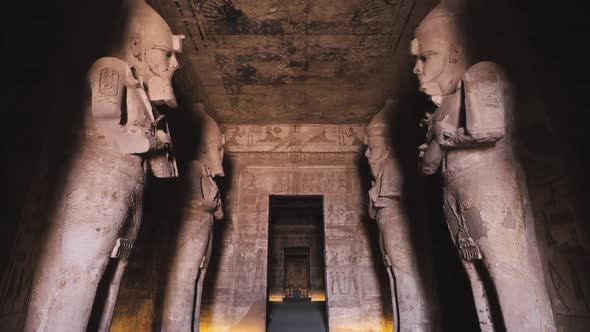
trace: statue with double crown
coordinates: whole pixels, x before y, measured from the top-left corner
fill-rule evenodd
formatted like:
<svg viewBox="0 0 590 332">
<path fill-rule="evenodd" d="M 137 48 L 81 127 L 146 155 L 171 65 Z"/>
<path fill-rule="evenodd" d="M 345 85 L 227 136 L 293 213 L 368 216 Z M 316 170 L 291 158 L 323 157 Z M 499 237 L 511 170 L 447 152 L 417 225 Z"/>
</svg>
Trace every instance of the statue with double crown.
<svg viewBox="0 0 590 332">
<path fill-rule="evenodd" d="M 536 246 L 526 242 L 534 240 L 525 236 L 525 228 L 534 225 L 525 225 L 522 180 L 519 175 L 519 165 L 513 150 L 514 131 L 512 89 L 506 75 L 498 64 L 487 61 L 477 62 L 471 59 L 459 27 L 460 13 L 458 8 L 440 4 L 435 7 L 418 26 L 411 44 L 411 52 L 416 58 L 414 71 L 419 81 L 421 91 L 428 95 L 439 108 L 428 118 L 426 143 L 419 147 L 423 173 L 432 174 L 438 171 L 442 172 L 444 195 L 444 211 L 449 230 L 470 282 L 482 332 L 502 330 L 526 332 L 555 330 L 551 309 L 539 262 L 528 248 Z M 492 310 L 497 309 L 505 326 L 500 326 L 500 320 L 493 320 Z M 491 296 L 497 297 L 498 308 L 489 306 Z M 481 281 L 490 279 L 491 285 Z"/>
<path fill-rule="evenodd" d="M 433 294 L 427 290 L 431 275 L 421 275 L 418 263 L 418 256 L 413 246 L 410 221 L 403 207 L 402 193 L 403 179 L 396 155 L 391 145 L 390 126 L 388 122 L 395 106 L 395 102 L 389 98 L 383 108 L 371 121 L 366 129 L 367 148 L 365 155 L 369 163 L 373 178 L 372 187 L 369 191 L 369 216 L 377 221 L 380 234 L 380 246 L 384 261 L 390 281 L 392 297 L 394 323 L 395 331 L 436 331 L 438 328 L 436 320 L 437 312 Z"/>
<path fill-rule="evenodd" d="M 168 273 L 167 284 L 165 290 L 163 310 L 162 331 L 199 331 L 200 311 L 204 280 L 211 253 L 213 236 L 213 226 L 214 220 L 220 220 L 224 217 L 220 193 L 214 179 L 216 177 L 223 177 L 224 173 L 222 165 L 224 152 L 223 146 L 224 138 L 218 125 L 212 117 L 205 112 L 203 103 L 194 104 L 193 112 L 200 125 L 200 137 L 197 150 L 193 154 L 193 159 L 188 163 L 185 174 L 181 174 L 188 184 L 187 199 L 176 235 L 173 255 Z"/>
<path fill-rule="evenodd" d="M 64 177 L 57 199 L 55 213 L 51 216 L 32 284 L 24 331 L 86 331 L 99 284 L 105 275 L 105 271 L 111 258 L 118 260 L 116 270 L 109 282 L 108 294 L 101 310 L 99 331 L 108 331 L 121 279 L 140 224 L 144 184 L 148 174 L 158 177 L 177 177 L 177 171 L 166 119 L 157 109 L 162 106 L 177 107 L 171 80 L 178 65 L 176 54 L 180 52 L 183 36 L 174 35 L 162 17 L 142 0 L 131 0 L 126 3 L 129 15 L 121 46 L 114 49 L 109 56 L 98 59 L 88 71 L 88 101 L 83 122 L 78 132 L 79 144 L 71 156 L 71 165 Z"/>
</svg>

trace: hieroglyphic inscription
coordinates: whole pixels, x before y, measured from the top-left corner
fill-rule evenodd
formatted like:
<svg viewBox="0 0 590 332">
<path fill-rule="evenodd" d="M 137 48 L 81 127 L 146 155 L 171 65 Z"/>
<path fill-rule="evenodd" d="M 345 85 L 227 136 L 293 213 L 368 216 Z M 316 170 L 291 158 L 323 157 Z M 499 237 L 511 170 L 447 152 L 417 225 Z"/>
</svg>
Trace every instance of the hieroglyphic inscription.
<svg viewBox="0 0 590 332">
<path fill-rule="evenodd" d="M 110 68 L 103 68 L 100 73 L 100 82 L 99 91 L 102 95 L 107 96 L 116 96 L 119 91 L 119 75 L 114 69 Z"/>
<path fill-rule="evenodd" d="M 309 152 L 266 153 L 251 152 L 235 153 L 230 152 L 229 157 L 234 161 L 244 166 L 253 165 L 251 166 L 260 165 L 282 167 L 322 166 L 349 165 L 353 165 L 356 157 L 356 152 L 340 153 L 342 152 L 323 152 L 319 153 Z"/>
<path fill-rule="evenodd" d="M 364 137 L 364 126 L 359 124 L 349 125 L 275 125 L 271 126 L 255 125 L 223 125 L 223 130 L 227 138 L 227 149 L 231 152 L 319 152 L 342 151 L 355 152 L 360 150 Z"/>
</svg>

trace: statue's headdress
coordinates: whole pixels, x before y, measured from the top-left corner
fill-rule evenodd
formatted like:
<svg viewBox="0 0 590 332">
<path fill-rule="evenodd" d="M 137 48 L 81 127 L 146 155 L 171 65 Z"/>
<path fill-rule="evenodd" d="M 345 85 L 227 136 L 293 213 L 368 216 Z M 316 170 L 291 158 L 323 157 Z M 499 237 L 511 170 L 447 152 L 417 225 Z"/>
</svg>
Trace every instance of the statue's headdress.
<svg viewBox="0 0 590 332">
<path fill-rule="evenodd" d="M 415 37 L 412 41 L 411 46 L 411 52 L 415 55 L 419 54 L 420 44 L 430 42 L 434 39 L 440 42 L 457 43 L 459 42 L 460 30 L 458 25 L 458 21 L 460 16 L 458 7 L 444 4 L 439 4 L 432 9 L 421 22 L 415 30 Z"/>
</svg>

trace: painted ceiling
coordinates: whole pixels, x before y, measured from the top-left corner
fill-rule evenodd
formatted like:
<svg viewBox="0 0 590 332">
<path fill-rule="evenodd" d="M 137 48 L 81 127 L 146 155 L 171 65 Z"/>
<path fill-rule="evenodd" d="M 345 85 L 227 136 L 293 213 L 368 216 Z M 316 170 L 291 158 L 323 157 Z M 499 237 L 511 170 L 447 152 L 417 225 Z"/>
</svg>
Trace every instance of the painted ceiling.
<svg viewBox="0 0 590 332">
<path fill-rule="evenodd" d="M 428 10 L 434 5 L 434 1 L 406 0 L 154 0 L 149 2 L 170 24 L 174 33 L 186 35 L 180 69 L 175 78 L 177 92 L 192 103 L 204 101 L 209 111 L 221 123 L 261 124 L 280 123 L 298 124 L 307 123 L 366 123 L 381 108 L 388 97 L 395 97 L 415 84 L 411 73 L 412 63 L 408 50 L 413 30 Z"/>
</svg>

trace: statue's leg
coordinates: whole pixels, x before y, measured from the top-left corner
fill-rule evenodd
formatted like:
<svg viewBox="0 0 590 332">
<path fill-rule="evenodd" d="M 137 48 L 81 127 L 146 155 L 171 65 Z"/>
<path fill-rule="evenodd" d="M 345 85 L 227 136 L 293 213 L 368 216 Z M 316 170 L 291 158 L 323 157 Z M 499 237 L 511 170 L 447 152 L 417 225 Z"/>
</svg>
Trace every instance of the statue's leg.
<svg viewBox="0 0 590 332">
<path fill-rule="evenodd" d="M 472 291 L 478 317 L 479 325 L 482 332 L 494 332 L 495 330 L 491 314 L 491 309 L 484 284 L 476 269 L 473 261 L 462 260 L 464 268 L 468 277 Z"/>
<path fill-rule="evenodd" d="M 112 276 L 106 298 L 102 306 L 101 314 L 98 328 L 98 332 L 106 332 L 110 331 L 113 316 L 118 297 L 121 282 L 128 264 L 131 252 L 127 251 L 122 253 L 116 258 L 116 268 L 114 273 Z M 133 244 L 135 244 L 140 227 L 143 215 L 143 190 L 135 192 L 132 216 L 131 217 L 123 235 L 124 239 L 129 241 Z"/>
<path fill-rule="evenodd" d="M 533 269 L 526 254 L 524 231 L 520 229 L 510 229 L 499 223 L 489 226 L 488 235 L 478 240 L 484 259 L 484 264 L 496 289 L 500 307 L 507 331 L 539 331 L 543 332 L 553 330 L 544 325 L 540 310 L 543 290 L 539 288 L 533 279 L 540 277 L 532 274 Z"/>
<path fill-rule="evenodd" d="M 492 282 L 495 289 L 504 323 L 507 331 L 531 332 L 536 331 L 542 332 L 551 331 L 552 319 L 543 316 L 541 308 L 549 304 L 543 302 L 548 300 L 544 284 L 536 281 L 543 277 L 533 272 L 540 270 L 533 268 L 532 261 L 528 254 L 524 226 L 524 217 L 521 192 L 517 186 L 517 181 L 511 181 L 511 172 L 506 171 L 504 176 L 491 176 L 481 179 L 480 183 L 471 180 L 466 186 L 469 194 L 468 199 L 462 202 L 463 209 L 462 214 L 472 236 L 476 241 L 483 257 L 483 264 Z"/>
<path fill-rule="evenodd" d="M 380 232 L 379 237 L 379 246 L 383 257 L 384 263 L 389 280 L 392 305 L 393 328 L 393 332 L 400 332 L 399 321 L 399 313 L 397 296 L 397 292 L 394 273 L 393 270 L 390 257 L 388 255 L 386 250 L 384 246 L 384 241 L 382 232 Z"/>
<path fill-rule="evenodd" d="M 485 289 L 484 285 L 474 265 L 473 261 L 470 261 L 461 259 L 470 284 L 480 327 L 482 332 L 494 332 L 494 325 L 491 316 L 491 309 Z M 455 241 L 459 229 L 460 211 L 459 203 L 455 197 L 451 192 L 452 188 L 445 188 L 444 193 L 444 208 L 445 216 L 452 239 Z"/>
<path fill-rule="evenodd" d="M 395 279 L 396 295 L 399 313 L 399 331 L 431 331 L 435 328 L 431 310 L 429 310 L 427 288 L 426 281 L 420 273 L 417 262 L 417 258 L 412 243 L 410 229 L 408 222 L 400 205 L 397 201 L 392 207 L 380 208 L 378 217 L 381 233 L 383 237 L 385 251 L 389 257 Z"/>
<path fill-rule="evenodd" d="M 63 190 L 58 210 L 52 219 L 44 243 L 44 247 L 34 279 L 25 325 L 25 331 L 55 331 L 72 332 L 85 331 L 91 312 L 97 288 L 105 270 L 112 250 L 120 231 L 133 208 L 135 192 L 143 190 L 143 172 L 140 158 L 135 156 L 126 156 L 121 160 L 104 154 L 97 158 L 95 153 L 100 154 L 105 151 L 93 150 L 75 162 Z"/>
<path fill-rule="evenodd" d="M 196 290 L 196 296 L 194 312 L 194 317 L 195 331 L 199 332 L 200 315 L 200 311 L 203 294 L 203 288 L 204 280 L 208 266 L 210 257 L 211 257 L 213 236 L 213 227 L 211 227 L 208 240 L 206 252 L 205 256 L 203 257 L 201 261 Z"/>
<path fill-rule="evenodd" d="M 193 331 L 192 327 L 195 299 L 195 290 L 201 262 L 206 253 L 209 236 L 213 221 L 211 213 L 203 211 L 187 212 L 180 224 L 177 236 L 174 253 L 168 274 L 167 284 L 164 297 L 162 332 L 188 332 Z"/>
</svg>

